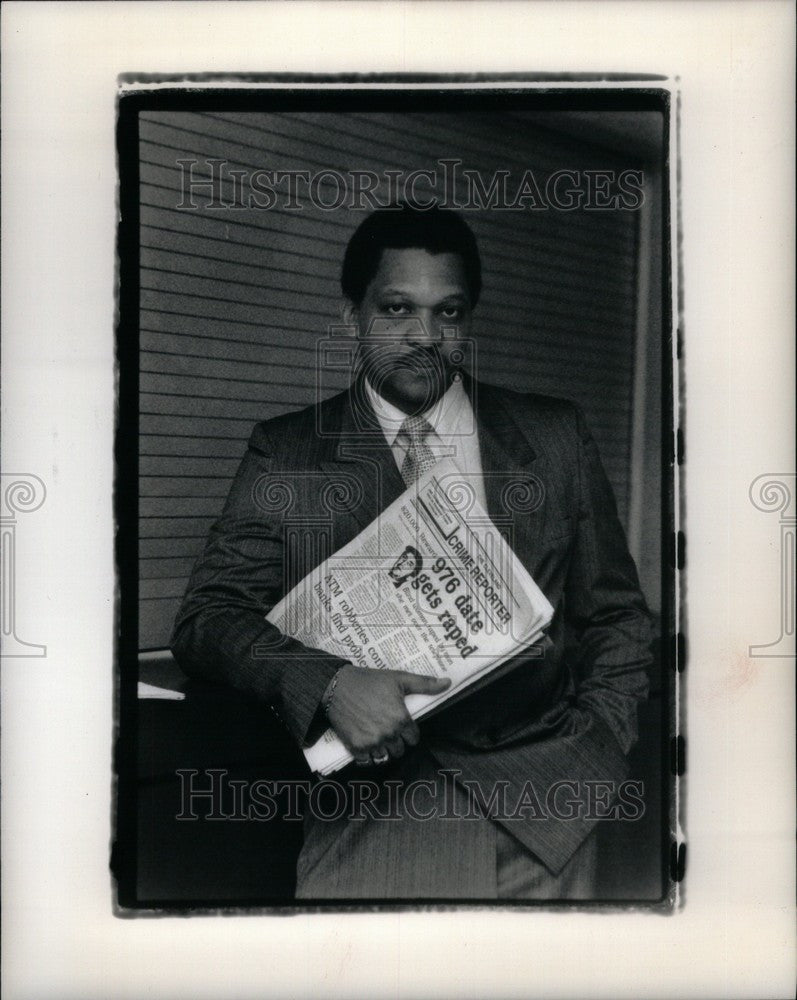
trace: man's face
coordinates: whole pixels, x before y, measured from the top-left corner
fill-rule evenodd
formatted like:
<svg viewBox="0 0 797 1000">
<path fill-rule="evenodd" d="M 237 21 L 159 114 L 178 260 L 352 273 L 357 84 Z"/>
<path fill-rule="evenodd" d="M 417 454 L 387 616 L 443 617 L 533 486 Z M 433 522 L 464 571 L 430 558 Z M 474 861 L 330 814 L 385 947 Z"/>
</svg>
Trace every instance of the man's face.
<svg viewBox="0 0 797 1000">
<path fill-rule="evenodd" d="M 379 268 L 359 308 L 350 305 L 348 314 L 357 325 L 361 348 L 361 360 L 371 385 L 387 400 L 409 414 L 425 412 L 442 396 L 463 359 L 462 341 L 469 336 L 471 324 L 471 305 L 461 257 L 453 253 L 432 254 L 421 248 L 391 249 L 383 250 Z"/>
</svg>

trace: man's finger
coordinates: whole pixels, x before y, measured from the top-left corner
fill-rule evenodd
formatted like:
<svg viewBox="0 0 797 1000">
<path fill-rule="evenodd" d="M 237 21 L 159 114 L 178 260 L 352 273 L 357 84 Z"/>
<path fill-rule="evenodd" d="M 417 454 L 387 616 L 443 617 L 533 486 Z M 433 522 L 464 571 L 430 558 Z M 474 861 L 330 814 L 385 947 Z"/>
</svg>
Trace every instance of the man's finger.
<svg viewBox="0 0 797 1000">
<path fill-rule="evenodd" d="M 401 727 L 401 735 L 404 741 L 407 746 L 415 746 L 419 743 L 420 737 L 420 732 L 418 726 L 414 721 L 410 720 Z"/>
<path fill-rule="evenodd" d="M 399 758 L 404 755 L 405 749 L 404 742 L 401 736 L 397 736 L 385 741 L 385 745 L 392 758 Z"/>
<path fill-rule="evenodd" d="M 425 694 L 436 694 L 441 693 L 449 688 L 452 681 L 448 678 L 435 678 L 424 675 L 415 674 L 405 671 L 399 672 L 398 680 L 404 694 L 414 693 Z"/>
</svg>

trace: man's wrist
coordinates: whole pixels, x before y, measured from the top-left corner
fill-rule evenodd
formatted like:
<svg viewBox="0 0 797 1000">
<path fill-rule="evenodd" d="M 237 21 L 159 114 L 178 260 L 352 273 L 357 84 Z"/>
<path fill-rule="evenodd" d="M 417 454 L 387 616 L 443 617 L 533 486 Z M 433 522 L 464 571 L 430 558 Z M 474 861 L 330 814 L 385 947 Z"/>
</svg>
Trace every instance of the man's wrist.
<svg viewBox="0 0 797 1000">
<path fill-rule="evenodd" d="M 324 715 L 328 720 L 329 712 L 342 668 L 341 666 L 335 672 L 325 690 L 321 700 L 321 708 Z"/>
<path fill-rule="evenodd" d="M 322 697 L 320 706 L 324 716 L 329 720 L 329 714 L 333 701 L 337 685 L 341 675 L 342 671 L 348 667 L 354 667 L 352 663 L 347 662 L 337 669 L 326 688 Z"/>
</svg>

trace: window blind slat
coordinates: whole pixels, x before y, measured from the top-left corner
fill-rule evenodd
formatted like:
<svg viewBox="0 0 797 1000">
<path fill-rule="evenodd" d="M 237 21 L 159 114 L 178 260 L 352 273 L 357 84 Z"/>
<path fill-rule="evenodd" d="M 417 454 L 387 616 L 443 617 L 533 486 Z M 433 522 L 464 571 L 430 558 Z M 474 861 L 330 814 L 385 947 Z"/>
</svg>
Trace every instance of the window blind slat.
<svg viewBox="0 0 797 1000">
<path fill-rule="evenodd" d="M 146 540 L 179 540 L 184 537 L 205 539 L 212 523 L 212 518 L 171 518 L 166 517 L 162 518 L 148 518 L 142 519 L 139 535 L 140 543 Z"/>
</svg>

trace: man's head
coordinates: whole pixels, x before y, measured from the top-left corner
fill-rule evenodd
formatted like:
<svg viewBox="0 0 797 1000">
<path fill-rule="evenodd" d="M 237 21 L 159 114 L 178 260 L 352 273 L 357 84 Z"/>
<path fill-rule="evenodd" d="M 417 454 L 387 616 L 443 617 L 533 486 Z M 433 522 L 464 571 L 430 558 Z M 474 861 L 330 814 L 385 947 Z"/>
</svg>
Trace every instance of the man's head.
<svg viewBox="0 0 797 1000">
<path fill-rule="evenodd" d="M 394 585 L 397 588 L 409 578 L 417 576 L 423 566 L 423 561 L 420 553 L 414 546 L 406 546 L 404 550 L 398 558 L 388 574 Z"/>
<path fill-rule="evenodd" d="M 407 413 L 424 412 L 443 395 L 462 360 L 462 342 L 469 336 L 472 311 L 481 292 L 481 265 L 475 238 L 466 223 L 455 212 L 437 208 L 423 210 L 404 205 L 398 208 L 377 210 L 362 223 L 349 241 L 340 281 L 346 301 L 346 319 L 357 326 L 361 346 L 360 359 L 370 383 L 380 394 Z"/>
</svg>

